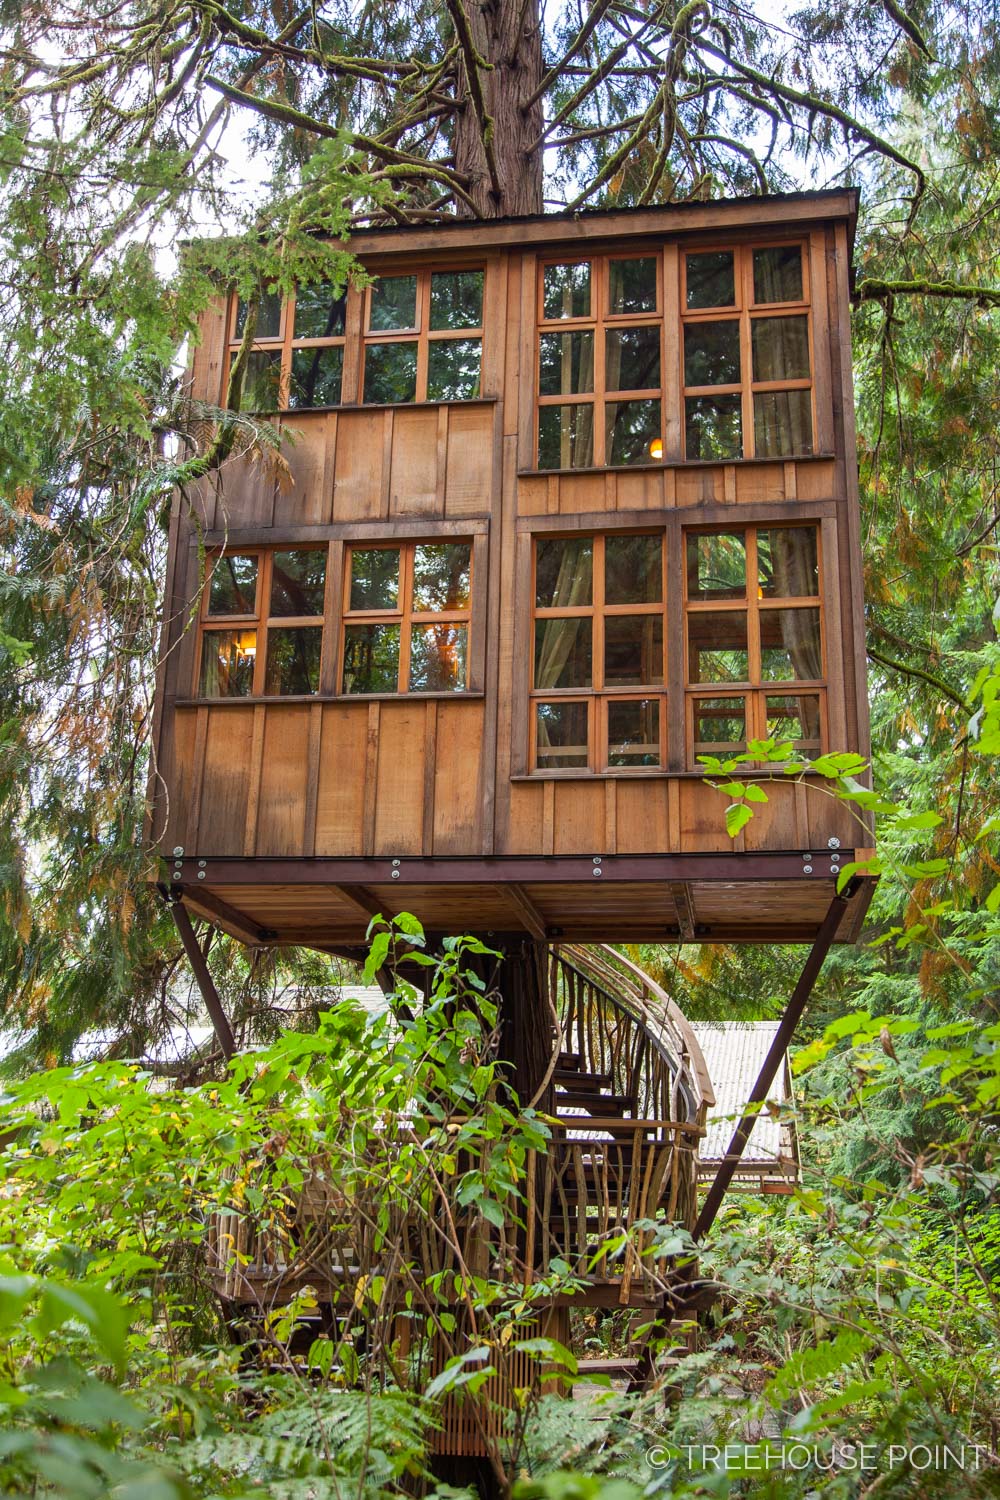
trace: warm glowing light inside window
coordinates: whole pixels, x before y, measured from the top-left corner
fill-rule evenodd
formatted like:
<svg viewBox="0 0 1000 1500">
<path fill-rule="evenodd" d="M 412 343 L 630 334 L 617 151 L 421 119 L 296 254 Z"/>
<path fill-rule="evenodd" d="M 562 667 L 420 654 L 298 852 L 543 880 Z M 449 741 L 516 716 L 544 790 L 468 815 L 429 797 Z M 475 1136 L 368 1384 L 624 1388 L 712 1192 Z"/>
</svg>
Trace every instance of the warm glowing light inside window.
<svg viewBox="0 0 1000 1500">
<path fill-rule="evenodd" d="M 649 445 L 649 453 L 653 459 L 661 459 L 663 455 L 663 444 L 661 438 L 654 438 Z"/>
</svg>

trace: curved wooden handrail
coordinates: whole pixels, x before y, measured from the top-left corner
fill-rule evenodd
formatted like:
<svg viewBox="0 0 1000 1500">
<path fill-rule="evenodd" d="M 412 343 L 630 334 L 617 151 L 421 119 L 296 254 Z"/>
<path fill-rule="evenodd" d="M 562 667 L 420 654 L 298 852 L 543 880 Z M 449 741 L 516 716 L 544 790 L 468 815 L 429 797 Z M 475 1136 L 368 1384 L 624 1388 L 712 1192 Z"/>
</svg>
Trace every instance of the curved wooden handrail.
<svg viewBox="0 0 1000 1500">
<path fill-rule="evenodd" d="M 642 1021 L 656 1031 L 665 1031 L 677 1052 L 688 1060 L 699 1101 L 707 1108 L 716 1101 L 705 1059 L 693 1029 L 681 1009 L 667 992 L 637 965 L 608 944 L 593 945 L 561 944 L 556 950 L 569 956 L 575 967 L 602 972 L 604 979 L 613 978 L 616 988 L 609 992 L 613 1000 L 627 1008 L 634 1007 Z M 632 979 L 632 985 L 625 989 L 622 971 Z"/>
</svg>

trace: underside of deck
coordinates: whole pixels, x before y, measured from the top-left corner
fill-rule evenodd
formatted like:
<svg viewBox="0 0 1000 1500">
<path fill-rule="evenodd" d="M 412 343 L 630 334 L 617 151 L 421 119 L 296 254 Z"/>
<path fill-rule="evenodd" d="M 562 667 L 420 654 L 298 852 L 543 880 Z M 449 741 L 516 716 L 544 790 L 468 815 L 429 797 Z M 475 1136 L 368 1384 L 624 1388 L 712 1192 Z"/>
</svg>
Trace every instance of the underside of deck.
<svg viewBox="0 0 1000 1500">
<path fill-rule="evenodd" d="M 829 908 L 843 867 L 857 857 L 856 851 L 825 849 L 769 854 L 437 859 L 259 859 L 174 857 L 160 875 L 163 891 L 241 940 L 256 945 L 299 944 L 333 952 L 361 947 L 372 918 L 408 912 L 418 917 L 428 934 L 525 934 L 544 941 L 615 942 L 813 942 Z M 856 942 L 874 885 L 871 878 L 854 880 L 836 941 Z"/>
</svg>

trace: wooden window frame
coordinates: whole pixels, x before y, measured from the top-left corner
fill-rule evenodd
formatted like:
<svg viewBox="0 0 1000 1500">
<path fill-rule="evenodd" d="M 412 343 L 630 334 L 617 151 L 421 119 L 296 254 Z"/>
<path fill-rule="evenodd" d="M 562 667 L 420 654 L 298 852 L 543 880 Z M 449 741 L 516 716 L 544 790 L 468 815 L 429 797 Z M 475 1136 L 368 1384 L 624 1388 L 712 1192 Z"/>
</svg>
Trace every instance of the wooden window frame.
<svg viewBox="0 0 1000 1500">
<path fill-rule="evenodd" d="M 570 778 L 588 774 L 612 777 L 665 774 L 668 763 L 668 700 L 667 677 L 668 636 L 667 549 L 663 527 L 638 526 L 625 528 L 583 529 L 579 531 L 535 532 L 531 535 L 529 609 L 528 774 Z M 605 620 L 610 617 L 625 617 L 639 615 L 660 616 L 663 629 L 663 681 L 658 684 L 605 686 Z M 536 624 L 537 620 L 588 618 L 592 621 L 591 651 L 592 681 L 589 688 L 542 689 L 534 686 Z M 661 544 L 661 601 L 652 603 L 606 604 L 605 599 L 605 554 L 607 538 L 640 535 L 657 537 Z M 537 554 L 539 542 L 556 539 L 567 541 L 592 540 L 593 548 L 591 604 L 587 605 L 537 607 Z M 614 767 L 608 765 L 608 704 L 613 701 L 654 701 L 659 703 L 659 762 L 658 766 Z M 536 718 L 537 703 L 584 702 L 588 704 L 588 766 L 551 768 L 538 764 Z"/>
<path fill-rule="evenodd" d="M 367 287 L 363 294 L 359 363 L 356 402 L 371 410 L 386 406 L 426 404 L 438 405 L 448 403 L 426 397 L 430 343 L 478 338 L 480 342 L 480 388 L 477 396 L 448 399 L 463 403 L 482 399 L 485 341 L 486 287 L 488 268 L 483 259 L 451 264 L 425 263 L 385 268 L 377 279 L 384 280 L 402 276 L 416 277 L 416 326 L 410 329 L 372 330 L 370 326 L 372 287 Z M 384 403 L 366 401 L 364 395 L 365 369 L 368 347 L 383 343 L 414 343 L 417 349 L 417 362 L 415 394 L 411 401 Z M 430 298 L 432 277 L 436 274 L 459 274 L 463 272 L 481 272 L 483 276 L 483 322 L 467 328 L 435 330 L 430 328 Z"/>
<path fill-rule="evenodd" d="M 816 362 L 811 275 L 810 239 L 802 236 L 763 239 L 718 241 L 680 247 L 680 331 L 679 338 L 680 424 L 681 444 L 684 462 L 736 462 L 757 457 L 753 398 L 759 393 L 807 390 L 810 394 L 811 445 L 807 453 L 765 454 L 763 458 L 776 462 L 792 461 L 818 452 L 816 393 Z M 774 381 L 754 381 L 752 358 L 752 325 L 765 317 L 807 316 L 809 377 Z M 741 377 L 739 383 L 716 386 L 687 386 L 684 371 L 685 329 L 690 324 L 738 321 Z M 740 396 L 742 453 L 729 458 L 689 459 L 686 452 L 686 410 L 689 397 Z M 800 249 L 803 293 L 801 300 L 780 302 L 755 302 L 753 288 L 753 257 L 756 250 L 791 248 Z M 728 306 L 699 309 L 687 307 L 687 257 L 722 252 L 733 253 L 735 302 Z"/>
<path fill-rule="evenodd" d="M 337 663 L 338 697 L 353 700 L 366 700 L 388 696 L 424 699 L 430 696 L 458 697 L 469 692 L 473 669 L 473 626 L 474 604 L 477 588 L 477 550 L 472 537 L 421 537 L 409 539 L 380 536 L 372 539 L 355 538 L 345 545 Z M 397 669 L 397 688 L 395 694 L 346 692 L 342 686 L 346 631 L 350 625 L 396 624 L 400 626 L 399 659 Z M 470 555 L 469 604 L 460 610 L 418 611 L 413 609 L 413 579 L 415 552 L 418 547 L 448 544 L 469 545 Z M 426 692 L 409 687 L 410 649 L 414 625 L 466 625 L 466 682 L 461 689 Z M 399 595 L 396 609 L 352 610 L 350 606 L 351 576 L 351 558 L 353 551 L 392 550 L 400 553 Z"/>
<path fill-rule="evenodd" d="M 684 580 L 683 666 L 685 686 L 685 748 L 688 767 L 696 770 L 698 753 L 713 753 L 706 748 L 698 749 L 694 738 L 696 707 L 699 700 L 741 699 L 744 704 L 746 739 L 767 740 L 767 698 L 807 696 L 818 697 L 820 714 L 820 752 L 828 746 L 827 693 L 829 678 L 827 613 L 824 586 L 824 529 L 820 520 L 777 519 L 749 522 L 734 514 L 732 520 L 681 526 L 681 551 Z M 764 680 L 761 673 L 760 613 L 764 611 L 815 607 L 819 615 L 822 676 L 812 679 Z M 746 613 L 747 625 L 748 678 L 745 682 L 693 683 L 688 676 L 690 659 L 689 622 L 697 613 Z M 766 598 L 760 597 L 757 540 L 758 531 L 803 529 L 807 526 L 815 531 L 817 550 L 817 594 L 811 595 Z M 686 553 L 688 536 L 740 533 L 744 534 L 746 570 L 745 594 L 742 598 L 699 600 L 689 598 Z"/>
<path fill-rule="evenodd" d="M 279 353 L 280 359 L 279 397 L 275 412 L 323 411 L 335 408 L 345 403 L 344 391 L 348 381 L 348 348 L 351 341 L 352 309 L 360 296 L 350 285 L 345 290 L 345 330 L 343 334 L 316 338 L 294 338 L 296 292 L 281 301 L 280 333 L 272 338 L 254 338 L 252 353 Z M 289 406 L 293 352 L 300 349 L 322 349 L 339 347 L 344 350 L 342 368 L 340 401 L 326 406 Z M 228 336 L 222 397 L 224 405 L 232 363 L 241 343 L 237 328 L 240 300 L 234 292 L 230 297 L 227 326 Z"/>
<path fill-rule="evenodd" d="M 206 573 L 201 596 L 194 690 L 201 702 L 217 703 L 266 701 L 274 702 L 305 697 L 311 700 L 321 695 L 326 659 L 329 651 L 328 606 L 330 595 L 330 562 L 328 546 L 294 542 L 277 542 L 266 547 L 236 547 L 212 555 Z M 320 676 L 316 692 L 308 695 L 267 693 L 265 689 L 268 642 L 270 630 L 299 627 L 314 629 L 321 631 Z M 326 559 L 325 570 L 324 605 L 322 613 L 305 616 L 280 616 L 270 614 L 274 554 L 291 551 L 311 551 L 324 553 Z M 206 638 L 214 634 L 232 630 L 241 626 L 256 633 L 255 657 L 252 690 L 248 695 L 227 695 L 208 697 L 201 696 L 201 678 Z M 253 556 L 258 560 L 254 613 L 209 614 L 212 573 L 224 556 Z"/>
<path fill-rule="evenodd" d="M 662 246 L 625 248 L 600 254 L 548 256 L 539 260 L 536 272 L 536 311 L 534 337 L 534 386 L 536 406 L 534 417 L 534 463 L 540 464 L 540 413 L 547 407 L 590 405 L 592 412 L 592 462 L 586 468 L 640 468 L 648 464 L 612 465 L 606 456 L 606 413 L 608 405 L 641 400 L 657 400 L 660 406 L 659 457 L 649 454 L 648 466 L 662 462 L 667 391 L 664 338 L 665 310 L 664 260 Z M 660 382 L 656 388 L 608 390 L 606 386 L 606 348 L 608 332 L 652 326 L 658 330 L 660 360 Z M 544 335 L 592 331 L 594 342 L 593 390 L 589 392 L 541 395 L 541 342 Z M 544 275 L 548 266 L 589 264 L 591 268 L 591 311 L 587 317 L 546 318 L 544 312 Z M 615 314 L 610 311 L 610 263 L 628 260 L 653 260 L 656 278 L 656 309 L 638 313 Z M 575 472 L 571 469 L 550 468 L 543 473 Z"/>
</svg>

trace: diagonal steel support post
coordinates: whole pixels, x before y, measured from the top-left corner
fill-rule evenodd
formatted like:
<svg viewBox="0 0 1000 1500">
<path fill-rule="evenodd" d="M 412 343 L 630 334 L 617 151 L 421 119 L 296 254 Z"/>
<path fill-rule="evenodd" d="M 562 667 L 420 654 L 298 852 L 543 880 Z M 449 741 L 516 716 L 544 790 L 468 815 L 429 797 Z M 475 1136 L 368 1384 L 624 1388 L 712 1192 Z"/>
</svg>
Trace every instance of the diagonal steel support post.
<svg viewBox="0 0 1000 1500">
<path fill-rule="evenodd" d="M 192 969 L 225 1060 L 229 1061 L 236 1052 L 235 1039 L 220 998 L 210 974 L 204 954 L 199 944 L 188 913 L 181 901 L 168 899 L 178 932 Z"/>
<path fill-rule="evenodd" d="M 848 905 L 851 891 L 850 885 L 842 895 L 835 896 L 821 925 L 750 1095 L 744 1113 L 735 1130 L 726 1153 L 704 1202 L 692 1233 L 695 1240 L 703 1238 L 713 1224 L 724 1196 L 740 1161 L 756 1120 L 787 1050 Z"/>
</svg>

